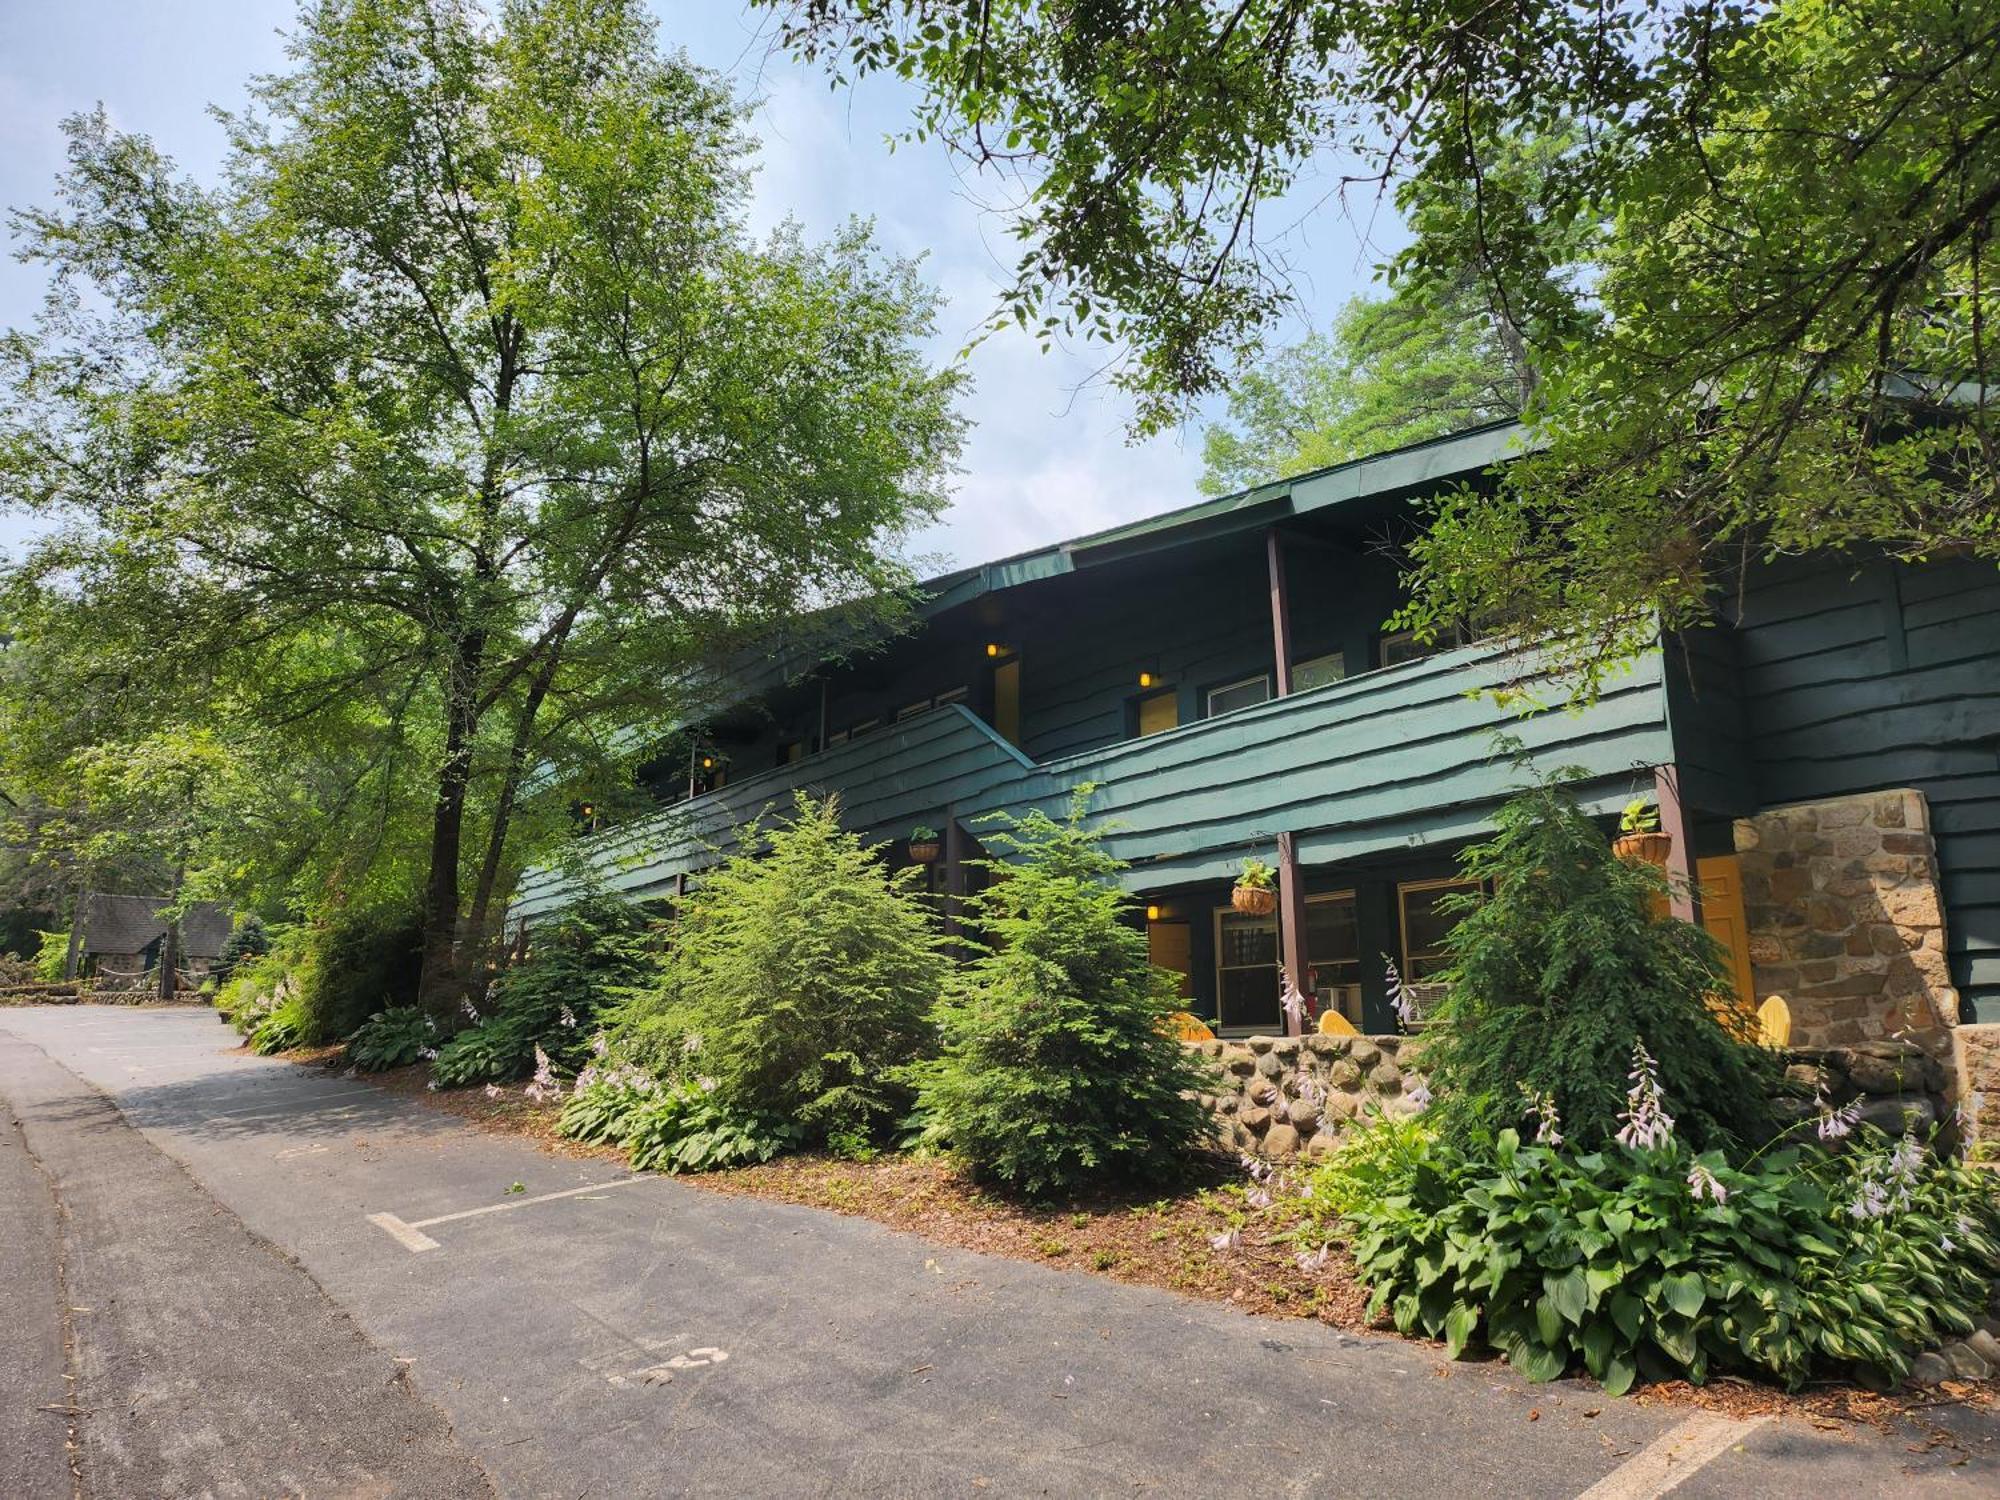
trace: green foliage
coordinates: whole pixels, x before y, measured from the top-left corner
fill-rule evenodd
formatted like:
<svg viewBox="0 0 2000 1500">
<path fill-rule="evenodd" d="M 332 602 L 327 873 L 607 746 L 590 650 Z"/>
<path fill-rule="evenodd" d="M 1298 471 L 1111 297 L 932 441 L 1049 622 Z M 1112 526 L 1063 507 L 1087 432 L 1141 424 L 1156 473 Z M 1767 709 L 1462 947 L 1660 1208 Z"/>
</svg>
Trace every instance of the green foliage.
<svg viewBox="0 0 2000 1500">
<path fill-rule="evenodd" d="M 301 998 L 296 993 L 286 993 L 275 1005 L 259 1014 L 247 1033 L 250 1048 L 261 1055 L 270 1055 L 315 1043 L 321 1039 Z"/>
<path fill-rule="evenodd" d="M 1493 837 L 1463 853 L 1462 872 L 1487 887 L 1486 895 L 1459 899 L 1460 919 L 1446 942 L 1451 964 L 1439 978 L 1448 988 L 1425 1039 L 1425 1066 L 1449 1130 L 1490 1133 L 1521 1119 L 1523 1094 L 1552 1097 L 1571 1142 L 1584 1149 L 1604 1145 L 1619 1128 L 1635 1042 L 1653 1056 L 1684 1133 L 1699 1146 L 1762 1138 L 1769 1130 L 1767 1103 L 1774 1063 L 1731 1006 L 1719 1011 L 1708 998 L 1733 992 L 1721 950 L 1706 930 L 1665 914 L 1665 878 L 1650 866 L 1618 860 L 1597 825 L 1560 786 L 1546 780 L 1518 792 L 1497 812 Z"/>
<path fill-rule="evenodd" d="M 350 1063 L 362 1072 L 377 1072 L 411 1065 L 433 1046 L 437 1036 L 435 1022 L 419 1007 L 403 1006 L 388 1009 L 373 1015 L 348 1038 L 347 1053 Z"/>
<path fill-rule="evenodd" d="M 71 940 L 71 932 L 66 929 L 58 931 L 38 931 L 39 945 L 32 961 L 36 982 L 55 982 L 63 979 Z"/>
<path fill-rule="evenodd" d="M 308 933 L 303 927 L 295 926 L 278 930 L 268 953 L 238 964 L 216 990 L 213 1003 L 225 1021 L 246 1037 L 276 1008 L 295 997 L 309 961 L 307 949 Z"/>
<path fill-rule="evenodd" d="M 304 960 L 297 971 L 298 991 L 309 1042 L 318 1043 L 348 1036 L 374 1013 L 415 1003 L 419 975 L 421 935 L 419 920 L 407 909 L 337 906 L 318 915 L 304 930 Z"/>
<path fill-rule="evenodd" d="M 990 864 L 995 879 L 974 901 L 974 919 L 991 947 L 949 979 L 938 1013 L 944 1055 L 913 1067 L 922 1143 L 948 1148 L 980 1173 L 1031 1195 L 1057 1193 L 1107 1179 L 1162 1183 L 1184 1175 L 1212 1125 L 1193 1095 L 1214 1082 L 1201 1059 L 1177 1040 L 1168 1020 L 1181 1006 L 1174 977 L 1150 966 L 1145 936 L 1128 919 L 1131 904 L 1112 881 L 1123 865 L 1103 850 L 1083 814 L 1090 788 L 1083 788 L 1062 823 L 1038 811 L 1008 819 L 987 841 L 1007 858 Z"/>
<path fill-rule="evenodd" d="M 1248 857 L 1242 861 L 1241 868 L 1235 882 L 1237 886 L 1254 889 L 1267 890 L 1274 888 L 1277 873 L 1271 865 L 1255 857 Z"/>
<path fill-rule="evenodd" d="M 586 887 L 568 907 L 532 928 L 529 954 L 502 971 L 489 987 L 483 1012 L 475 1024 L 456 1033 L 440 1047 L 431 1074 L 440 1088 L 504 1081 L 524 1076 L 535 1067 L 538 1051 L 555 1066 L 572 1073 L 584 1064 L 590 1041 L 609 1009 L 658 972 L 659 961 L 649 919 L 637 907 L 601 889 Z"/>
<path fill-rule="evenodd" d="M 1971 1167 L 1923 1160 L 1915 1141 L 1830 1156 L 1788 1148 L 1732 1168 L 1719 1151 L 1697 1156 L 1675 1139 L 1659 1149 L 1572 1154 L 1520 1141 L 1513 1130 L 1467 1146 L 1422 1128 L 1405 1127 L 1390 1141 L 1366 1131 L 1317 1170 L 1312 1188 L 1337 1193 L 1357 1264 L 1371 1285 L 1371 1310 L 1389 1310 L 1399 1330 L 1444 1339 L 1452 1357 L 1482 1339 L 1531 1380 L 1551 1380 L 1579 1363 L 1616 1395 L 1641 1378 L 1704 1380 L 1714 1373 L 1742 1369 L 1796 1387 L 1814 1376 L 1862 1371 L 1877 1381 L 1899 1380 L 1914 1354 L 1973 1328 L 2000 1262 L 2000 1201 L 1990 1180 Z"/>
<path fill-rule="evenodd" d="M 567 1103 L 558 1122 L 561 1133 L 574 1139 L 622 1147 L 635 1170 L 704 1171 L 763 1162 L 802 1143 L 806 1134 L 796 1123 L 768 1113 L 739 1113 L 726 1108 L 712 1092 L 694 1084 L 663 1085 L 632 1069 L 582 1081 Z"/>
<path fill-rule="evenodd" d="M 214 776 L 133 787 L 154 795 L 119 824 L 155 863 L 187 832 L 202 873 L 230 876 L 240 849 L 276 897 L 302 867 L 310 905 L 337 879 L 357 905 L 421 890 L 440 1005 L 457 1001 L 449 966 L 483 960 L 511 877 L 562 831 L 575 793 L 610 781 L 620 756 L 683 716 L 692 672 L 743 642 L 834 604 L 872 624 L 906 616 L 900 536 L 940 512 L 961 428 L 951 406 L 960 376 L 929 361 L 937 299 L 910 262 L 883 258 L 859 221 L 816 243 L 791 223 L 756 238 L 745 221 L 752 144 L 726 82 L 665 48 L 640 0 L 537 0 L 492 7 L 421 0 L 310 0 L 288 33 L 287 69 L 252 81 L 248 108 L 224 117 L 225 159 L 210 181 L 195 180 L 100 112 L 66 120 L 69 163 L 49 208 L 20 214 L 21 254 L 77 295 L 50 296 L 37 326 L 0 340 L 0 489 L 42 517 L 29 558 L 6 578 L 11 616 L 72 686 L 143 678 L 153 691 L 82 690 L 94 713 L 37 716 L 36 757 L 55 793 L 75 790 L 79 747 L 108 787 L 165 716 L 159 743 L 215 750 Z M 230 817 L 237 792 L 270 817 Z"/>
<path fill-rule="evenodd" d="M 1535 439 L 1548 445 L 1502 485 L 1454 496 L 1419 550 L 1412 624 L 1441 630 L 1467 619 L 1559 634 L 1565 663 L 1588 673 L 1670 626 L 1705 621 L 1714 589 L 1738 557 L 1879 544 L 1910 557 L 1958 544 L 2000 558 L 1993 295 L 2000 284 L 2000 151 L 1988 126 L 2000 101 L 2000 39 L 1985 7 L 1925 0 L 1780 0 L 1721 8 L 1702 0 L 1490 7 L 1408 0 L 1338 7 L 1269 0 L 1148 5 L 882 4 L 875 0 L 759 0 L 786 15 L 785 41 L 843 78 L 886 70 L 917 87 L 916 134 L 940 136 L 1025 189 L 1010 213 L 1022 249 L 1005 309 L 1025 330 L 1113 341 L 1145 427 L 1161 431 L 1257 361 L 1273 323 L 1292 310 L 1291 244 L 1258 232 L 1296 219 L 1282 201 L 1328 152 L 1368 156 L 1414 237 L 1395 265 L 1397 291 L 1474 276 L 1497 323 L 1533 345 Z M 1520 139 L 1557 135 L 1564 148 L 1517 183 L 1509 172 Z M 1579 287 L 1552 273 L 1579 234 L 1591 240 L 1592 273 Z"/>
<path fill-rule="evenodd" d="M 1619 829 L 1621 834 L 1632 835 L 1658 833 L 1660 826 L 1658 811 L 1646 798 L 1636 798 L 1627 803 L 1620 816 Z"/>
<path fill-rule="evenodd" d="M 768 1117 L 795 1122 L 813 1140 L 837 1130 L 871 1131 L 900 1110 L 908 1098 L 893 1072 L 930 1045 L 929 1014 L 946 966 L 934 915 L 919 890 L 920 871 L 886 872 L 877 852 L 840 828 L 837 799 L 815 800 L 800 791 L 787 822 L 742 830 L 738 853 L 705 876 L 680 915 L 663 983 L 625 1008 L 614 1030 L 620 1053 L 670 1080 L 699 1075 L 712 1081 L 715 1104 L 739 1120 Z"/>
<path fill-rule="evenodd" d="M 217 961 L 217 968 L 223 978 L 246 959 L 262 956 L 270 951 L 271 943 L 270 935 L 261 919 L 252 912 L 233 926 L 223 945 Z"/>
</svg>

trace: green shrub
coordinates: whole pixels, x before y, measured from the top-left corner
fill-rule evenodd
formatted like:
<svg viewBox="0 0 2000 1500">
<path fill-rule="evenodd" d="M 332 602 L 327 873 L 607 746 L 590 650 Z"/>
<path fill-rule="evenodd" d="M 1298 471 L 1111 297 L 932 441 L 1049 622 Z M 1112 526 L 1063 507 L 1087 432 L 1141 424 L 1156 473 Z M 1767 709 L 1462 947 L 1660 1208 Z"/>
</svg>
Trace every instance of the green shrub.
<svg viewBox="0 0 2000 1500">
<path fill-rule="evenodd" d="M 296 974 L 310 1044 L 350 1036 L 368 1017 L 380 1011 L 412 1005 L 416 1002 L 421 959 L 421 924 L 415 916 L 396 908 L 336 907 L 318 914 L 304 932 L 304 955 Z"/>
<path fill-rule="evenodd" d="M 1625 1076 L 1636 1042 L 1659 1060 L 1661 1083 L 1675 1102 L 1682 1133 L 1700 1147 L 1768 1137 L 1768 1100 L 1777 1064 L 1754 1042 L 1748 1018 L 1709 999 L 1733 992 L 1719 944 L 1701 927 L 1664 915 L 1665 879 L 1651 866 L 1619 860 L 1602 831 L 1559 786 L 1544 782 L 1519 792 L 1498 811 L 1495 836 L 1462 855 L 1462 873 L 1488 887 L 1485 896 L 1456 898 L 1461 917 L 1448 939 L 1447 993 L 1426 1035 L 1425 1067 L 1440 1103 L 1442 1128 L 1470 1139 L 1520 1121 L 1523 1094 L 1553 1099 L 1573 1146 L 1601 1148 L 1618 1131 Z"/>
<path fill-rule="evenodd" d="M 458 1033 L 442 1048 L 432 1075 L 441 1087 L 520 1078 L 534 1069 L 538 1047 L 557 1066 L 568 1072 L 580 1068 L 604 1012 L 658 972 L 659 963 L 650 920 L 638 907 L 604 891 L 589 891 L 562 911 L 532 929 L 529 955 L 504 970 L 488 988 L 483 1018 L 472 1028 Z"/>
<path fill-rule="evenodd" d="M 818 801 L 799 793 L 789 822 L 741 830 L 739 853 L 705 876 L 681 913 L 662 984 L 622 1009 L 614 1033 L 620 1057 L 667 1081 L 707 1080 L 715 1107 L 736 1120 L 789 1120 L 811 1141 L 835 1132 L 873 1131 L 908 1104 L 895 1072 L 930 1043 L 928 1016 L 945 966 L 933 913 L 916 889 L 921 870 L 886 871 L 878 854 L 839 827 L 837 799 Z"/>
<path fill-rule="evenodd" d="M 238 964 L 217 989 L 212 1002 L 225 1021 L 247 1037 L 279 1005 L 296 994 L 299 979 L 307 963 L 306 934 L 303 928 L 289 927 L 276 932 L 269 952 Z"/>
<path fill-rule="evenodd" d="M 1033 1195 L 1061 1192 L 1104 1178 L 1156 1183 L 1184 1175 L 1212 1124 L 1194 1094 L 1215 1083 L 1203 1059 L 1178 1041 L 1167 1021 L 1181 1006 L 1174 977 L 1150 966 L 1146 938 L 1126 919 L 1130 903 L 1112 882 L 1123 865 L 1104 851 L 1084 820 L 1085 787 L 1062 823 L 1038 811 L 1005 824 L 988 842 L 1015 858 L 991 865 L 997 879 L 973 901 L 975 919 L 991 947 L 950 979 L 938 1013 L 944 1055 L 908 1070 L 917 1087 L 921 1142 L 950 1149 L 979 1173 Z"/>
<path fill-rule="evenodd" d="M 693 1083 L 661 1084 L 628 1067 L 606 1076 L 586 1076 L 567 1102 L 559 1120 L 560 1132 L 574 1139 L 622 1147 L 635 1170 L 704 1171 L 761 1162 L 802 1143 L 805 1132 L 794 1123 L 774 1114 L 738 1114 L 721 1105 L 713 1092 Z"/>
<path fill-rule="evenodd" d="M 33 962 L 35 982 L 54 983 L 63 980 L 72 935 L 68 929 L 58 931 L 36 931 L 39 942 Z"/>
<path fill-rule="evenodd" d="M 419 1007 L 393 1007 L 370 1017 L 348 1040 L 347 1053 L 350 1062 L 361 1072 L 375 1072 L 412 1065 L 432 1047 L 436 1038 L 436 1023 Z"/>
<path fill-rule="evenodd" d="M 1719 1150 L 1696 1154 L 1673 1136 L 1652 1147 L 1571 1154 L 1550 1145 L 1522 1144 L 1513 1129 L 1472 1145 L 1419 1123 L 1364 1131 L 1320 1167 L 1309 1184 L 1308 1219 L 1321 1195 L 1338 1200 L 1357 1264 L 1371 1287 L 1371 1312 L 1389 1310 L 1398 1329 L 1444 1339 L 1452 1357 L 1482 1339 L 1531 1380 L 1552 1380 L 1579 1363 L 1616 1395 L 1641 1378 L 1684 1378 L 1697 1384 L 1718 1371 L 1743 1370 L 1796 1387 L 1815 1375 L 1858 1373 L 1877 1383 L 1900 1379 L 1914 1354 L 1973 1328 L 2000 1262 L 2000 1209 L 1993 1186 L 1975 1168 L 1926 1160 L 1914 1138 L 1836 1155 L 1787 1147 L 1732 1168 Z"/>
<path fill-rule="evenodd" d="M 312 1044 L 316 1041 L 310 1018 L 299 996 L 294 993 L 286 993 L 273 1007 L 262 1013 L 248 1031 L 249 1046 L 259 1055 L 269 1055 Z"/>
<path fill-rule="evenodd" d="M 234 926 L 224 942 L 217 960 L 216 969 L 219 978 L 226 978 L 240 963 L 269 953 L 271 946 L 271 937 L 264 923 L 253 913 L 246 916 Z"/>
</svg>

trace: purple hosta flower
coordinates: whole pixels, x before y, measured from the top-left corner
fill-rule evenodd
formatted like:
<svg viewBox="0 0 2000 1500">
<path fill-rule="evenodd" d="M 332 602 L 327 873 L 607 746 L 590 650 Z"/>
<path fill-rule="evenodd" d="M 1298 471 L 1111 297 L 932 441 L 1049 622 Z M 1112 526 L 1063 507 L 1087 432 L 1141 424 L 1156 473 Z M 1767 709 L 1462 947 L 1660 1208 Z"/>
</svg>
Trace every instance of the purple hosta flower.
<svg viewBox="0 0 2000 1500">
<path fill-rule="evenodd" d="M 1633 1067 L 1628 1076 L 1633 1086 L 1628 1092 L 1628 1107 L 1620 1116 L 1625 1123 L 1615 1138 L 1629 1149 L 1655 1149 L 1673 1140 L 1674 1118 L 1665 1111 L 1656 1072 L 1656 1064 L 1641 1042 L 1634 1042 Z"/>
<path fill-rule="evenodd" d="M 577 1075 L 572 1085 L 572 1093 L 580 1093 L 598 1081 L 600 1074 L 599 1069 L 594 1065 L 586 1065 Z"/>
<path fill-rule="evenodd" d="M 1418 1077 L 1412 1086 L 1406 1089 L 1403 1097 L 1416 1111 L 1421 1112 L 1429 1107 L 1432 1102 L 1432 1093 L 1423 1077 Z"/>
<path fill-rule="evenodd" d="M 1385 954 L 1386 980 L 1390 1001 L 1402 1025 L 1406 1028 L 1413 1026 L 1419 1020 L 1416 998 L 1404 981 L 1394 960 Z"/>
<path fill-rule="evenodd" d="M 1295 1261 L 1301 1271 L 1309 1274 L 1325 1267 L 1329 1258 L 1330 1246 L 1323 1243 L 1317 1252 L 1300 1251 L 1295 1257 Z"/>
<path fill-rule="evenodd" d="M 699 1053 L 703 1045 L 703 1038 L 697 1033 L 690 1033 L 683 1038 L 681 1045 L 684 1055 L 691 1057 Z"/>
<path fill-rule="evenodd" d="M 1240 1163 L 1251 1178 L 1260 1183 L 1266 1181 L 1272 1173 L 1272 1168 L 1268 1163 L 1243 1153 L 1239 1158 Z"/>
<path fill-rule="evenodd" d="M 1696 1160 L 1687 1175 L 1687 1181 L 1693 1198 L 1698 1202 L 1707 1197 L 1719 1206 L 1726 1202 L 1729 1195 L 1728 1191 L 1705 1165 Z"/>
<path fill-rule="evenodd" d="M 1858 1124 L 1863 1102 L 1858 1098 L 1837 1109 L 1833 1107 L 1822 1082 L 1819 1086 L 1815 1101 L 1819 1112 L 1815 1127 L 1819 1140 L 1829 1143 L 1846 1138 Z"/>
<path fill-rule="evenodd" d="M 552 1061 L 538 1044 L 535 1048 L 536 1070 L 524 1093 L 532 1101 L 537 1102 L 560 1097 L 563 1091 L 560 1082 L 555 1078 Z"/>
<path fill-rule="evenodd" d="M 1209 1241 L 1211 1248 L 1219 1252 L 1227 1252 L 1237 1250 L 1241 1244 L 1241 1235 L 1239 1230 L 1232 1228 L 1211 1237 Z"/>
<path fill-rule="evenodd" d="M 1562 1145 L 1564 1140 L 1560 1127 L 1559 1113 L 1551 1091 L 1534 1091 L 1527 1084 L 1521 1084 L 1521 1091 L 1528 1104 L 1527 1113 L 1534 1115 L 1537 1121 L 1534 1142 L 1553 1149 Z"/>
<path fill-rule="evenodd" d="M 485 1098 L 494 1099 L 501 1097 L 504 1091 L 496 1084 L 488 1083 L 483 1090 Z"/>
<path fill-rule="evenodd" d="M 1263 1188 L 1254 1188 L 1247 1191 L 1245 1197 L 1246 1204 L 1253 1209 L 1260 1210 L 1269 1208 L 1273 1200 L 1271 1192 Z"/>
<path fill-rule="evenodd" d="M 1906 1134 L 1886 1157 L 1878 1157 L 1871 1161 L 1848 1213 L 1855 1219 L 1880 1218 L 1909 1206 L 1912 1189 L 1921 1171 L 1923 1160 L 1923 1146 L 1913 1134 Z"/>
<path fill-rule="evenodd" d="M 468 997 L 461 1000 L 461 1009 L 468 1021 L 475 1025 L 479 1024 L 481 1020 L 481 1015 Z"/>
<path fill-rule="evenodd" d="M 440 1087 L 439 1081 L 432 1077 L 427 1084 L 427 1091 L 437 1091 Z"/>
<path fill-rule="evenodd" d="M 1949 1254 L 1956 1249 L 1956 1242 L 1948 1235 L 1940 1235 L 1939 1247 L 1942 1252 Z"/>
<path fill-rule="evenodd" d="M 1280 1000 L 1280 1005 L 1289 1027 L 1303 1031 L 1307 1007 L 1304 996 L 1289 974 L 1285 972 Z"/>
<path fill-rule="evenodd" d="M 433 1061 L 439 1056 L 437 1048 L 426 1046 L 419 1049 L 419 1057 L 426 1062 Z"/>
<path fill-rule="evenodd" d="M 1849 1215 L 1856 1219 L 1880 1218 L 1886 1215 L 1891 1207 L 1887 1187 L 1878 1177 L 1871 1175 L 1863 1180 L 1857 1196 L 1848 1209 Z"/>
<path fill-rule="evenodd" d="M 603 1059 L 607 1057 L 609 1050 L 609 1044 L 607 1034 L 599 1030 L 593 1037 L 589 1046 L 593 1056 L 599 1059 Z"/>
<path fill-rule="evenodd" d="M 718 1080 L 711 1076 L 704 1075 L 697 1078 L 696 1083 L 703 1092 L 713 1092 L 718 1086 Z"/>
<path fill-rule="evenodd" d="M 1318 1110 L 1324 1103 L 1327 1096 L 1325 1087 L 1319 1080 L 1309 1075 L 1302 1075 L 1297 1082 L 1297 1098 Z"/>
<path fill-rule="evenodd" d="M 578 1023 L 573 1012 L 566 1004 L 559 1009 L 559 1022 L 565 1029 L 575 1029 Z"/>
</svg>

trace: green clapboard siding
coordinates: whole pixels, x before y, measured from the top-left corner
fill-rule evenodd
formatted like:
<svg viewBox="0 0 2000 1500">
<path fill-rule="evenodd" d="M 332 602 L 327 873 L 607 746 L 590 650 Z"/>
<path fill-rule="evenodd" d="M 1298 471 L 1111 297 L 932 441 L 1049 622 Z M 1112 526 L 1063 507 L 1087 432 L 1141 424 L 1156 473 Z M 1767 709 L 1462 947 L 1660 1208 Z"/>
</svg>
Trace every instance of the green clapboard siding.
<svg viewBox="0 0 2000 1500">
<path fill-rule="evenodd" d="M 1111 849 L 1133 864 L 1127 886 L 1145 891 L 1224 878 L 1247 853 L 1269 856 L 1281 829 L 1299 834 L 1303 858 L 1316 866 L 1458 840 L 1483 830 L 1493 806 L 1523 774 L 1494 747 L 1495 732 L 1513 733 L 1540 767 L 1580 767 L 1592 806 L 1614 808 L 1668 751 L 1664 671 L 1655 653 L 1586 709 L 1518 720 L 1475 691 L 1502 682 L 1508 663 L 1492 648 L 1475 647 L 1342 682 L 1172 731 L 1038 763 L 1006 744 L 968 710 L 955 704 L 796 764 L 768 771 L 588 842 L 588 861 L 611 887 L 636 897 L 662 894 L 733 846 L 736 827 L 767 809 L 782 809 L 796 787 L 841 794 L 846 824 L 877 840 L 901 837 L 918 821 L 940 826 L 950 812 L 969 825 L 986 813 L 1040 808 L 1059 817 L 1078 786 L 1093 785 L 1092 810 L 1107 822 Z M 545 869 L 526 876 L 514 911 L 528 917 L 561 905 L 568 888 L 560 873 Z"/>
<path fill-rule="evenodd" d="M 2000 570 L 1967 559 L 1915 565 L 1847 558 L 1792 561 L 1759 573 L 1744 591 L 1735 639 L 1740 704 L 1758 803 L 1768 806 L 1907 785 L 1923 792 L 1931 806 L 1945 900 L 1953 974 L 1969 1019 L 2000 1020 Z"/>
</svg>

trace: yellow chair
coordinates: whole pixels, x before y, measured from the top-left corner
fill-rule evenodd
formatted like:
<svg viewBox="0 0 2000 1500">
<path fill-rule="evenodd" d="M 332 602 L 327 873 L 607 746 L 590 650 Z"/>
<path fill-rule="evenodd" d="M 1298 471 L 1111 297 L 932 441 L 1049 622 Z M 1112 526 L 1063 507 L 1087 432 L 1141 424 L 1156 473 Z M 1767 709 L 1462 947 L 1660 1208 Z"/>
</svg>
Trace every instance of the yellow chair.
<svg viewBox="0 0 2000 1500">
<path fill-rule="evenodd" d="M 1337 1009 L 1330 1007 L 1321 1012 L 1318 1024 L 1319 1034 L 1332 1036 L 1336 1035 L 1347 1036 L 1359 1035 L 1358 1029 Z"/>
<path fill-rule="evenodd" d="M 1214 1033 L 1209 1026 L 1188 1012 L 1178 1012 L 1167 1018 L 1166 1027 L 1182 1041 L 1193 1042 L 1214 1040 Z"/>
<path fill-rule="evenodd" d="M 1790 1046 L 1792 1030 L 1792 1019 L 1788 1003 L 1780 996 L 1772 995 L 1758 1008 L 1757 1015 L 1762 1041 L 1767 1048 L 1780 1049 Z"/>
</svg>

